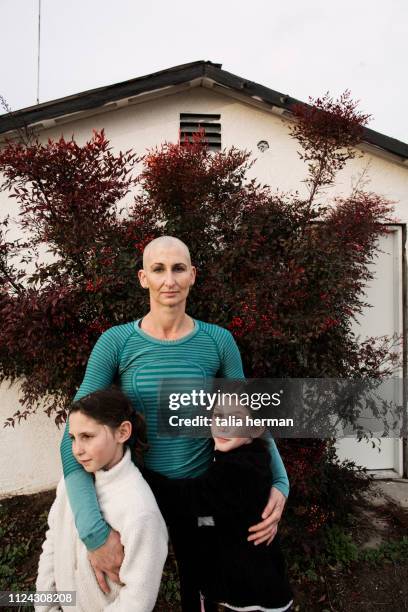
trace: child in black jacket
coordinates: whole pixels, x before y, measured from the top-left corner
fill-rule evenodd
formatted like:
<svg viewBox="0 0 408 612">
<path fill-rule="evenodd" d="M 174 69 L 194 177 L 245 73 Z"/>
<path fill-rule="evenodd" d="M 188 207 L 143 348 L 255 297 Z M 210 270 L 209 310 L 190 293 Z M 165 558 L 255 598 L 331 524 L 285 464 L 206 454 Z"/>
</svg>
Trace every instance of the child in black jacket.
<svg viewBox="0 0 408 612">
<path fill-rule="evenodd" d="M 214 462 L 204 475 L 191 479 L 170 479 L 146 469 L 144 475 L 151 486 L 162 512 L 167 520 L 190 520 L 193 516 L 197 522 L 196 541 L 186 543 L 195 549 L 197 562 L 194 572 L 205 602 L 216 602 L 232 610 L 282 612 L 290 609 L 292 602 L 292 592 L 286 576 L 284 561 L 277 534 L 270 545 L 255 545 L 247 540 L 248 527 L 256 523 L 268 500 L 272 481 L 270 458 L 266 443 L 260 438 L 224 437 L 225 433 L 214 426 L 211 431 L 215 442 Z M 246 408 L 238 407 L 239 411 L 246 412 Z"/>
</svg>

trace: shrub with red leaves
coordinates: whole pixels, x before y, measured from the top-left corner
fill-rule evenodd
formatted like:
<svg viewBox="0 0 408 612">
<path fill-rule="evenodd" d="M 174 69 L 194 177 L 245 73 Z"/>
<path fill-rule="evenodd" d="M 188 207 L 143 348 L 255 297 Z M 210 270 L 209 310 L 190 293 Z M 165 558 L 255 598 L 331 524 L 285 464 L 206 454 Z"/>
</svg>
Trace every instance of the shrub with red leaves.
<svg viewBox="0 0 408 612">
<path fill-rule="evenodd" d="M 147 309 L 146 297 L 138 285 L 136 274 L 146 242 L 163 233 L 177 236 L 188 244 L 199 275 L 188 305 L 190 315 L 230 328 L 240 347 L 247 377 L 344 377 L 375 376 L 390 373 L 396 355 L 390 350 L 392 339 L 369 340 L 360 345 L 350 325 L 364 307 L 364 287 L 373 275 L 371 265 L 378 252 L 377 240 L 390 220 L 391 204 L 377 195 L 356 189 L 349 197 L 330 199 L 322 193 L 355 152 L 365 122 L 347 93 L 336 102 L 327 96 L 310 105 L 293 108 L 297 120 L 291 132 L 301 145 L 301 157 L 308 163 L 307 195 L 279 193 L 247 176 L 253 162 L 247 152 L 234 149 L 210 153 L 199 134 L 192 143 L 166 144 L 149 152 L 143 159 L 143 169 L 136 178 L 132 172 L 137 159 L 131 151 L 114 155 L 102 131 L 81 147 L 73 140 L 24 145 L 11 143 L 0 151 L 0 170 L 5 178 L 2 189 L 10 190 L 20 209 L 18 220 L 24 241 L 7 241 L 7 219 L 3 220 L 0 249 L 1 286 L 0 379 L 23 380 L 22 409 L 9 419 L 10 425 L 34 411 L 38 401 L 46 399 L 48 413 L 60 421 L 81 379 L 93 343 L 105 328 L 141 316 Z M 315 509 L 304 514 L 302 528 L 313 533 L 331 517 L 329 478 L 323 499 L 317 487 L 309 484 L 320 481 L 332 447 L 323 441 L 279 441 L 292 483 L 291 506 L 302 504 Z M 118 206 L 136 185 L 136 196 L 128 203 L 125 215 Z M 54 260 L 46 263 L 38 258 L 38 250 L 47 247 Z"/>
</svg>

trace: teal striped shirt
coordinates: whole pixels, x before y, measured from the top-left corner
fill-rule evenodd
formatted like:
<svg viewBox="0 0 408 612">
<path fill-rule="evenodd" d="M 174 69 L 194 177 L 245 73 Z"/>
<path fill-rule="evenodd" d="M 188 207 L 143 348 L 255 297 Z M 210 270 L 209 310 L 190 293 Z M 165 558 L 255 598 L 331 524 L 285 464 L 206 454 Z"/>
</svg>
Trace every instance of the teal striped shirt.
<svg viewBox="0 0 408 612">
<path fill-rule="evenodd" d="M 212 459 L 213 445 L 211 439 L 201 438 L 175 438 L 157 437 L 157 404 L 158 386 L 161 380 L 172 377 L 202 379 L 218 377 L 233 379 L 244 378 L 239 350 L 230 332 L 218 326 L 196 320 L 194 328 L 189 334 L 177 340 L 159 340 L 147 334 L 141 329 L 138 321 L 112 327 L 102 334 L 96 343 L 88 362 L 84 379 L 75 397 L 75 401 L 94 391 L 108 388 L 116 379 L 136 409 L 145 415 L 150 450 L 145 457 L 146 466 L 171 478 L 197 477 L 207 469 Z M 101 515 L 92 478 L 76 460 L 72 452 L 72 442 L 69 436 L 69 423 L 67 423 L 61 445 L 61 454 L 67 491 L 79 536 L 90 551 L 106 542 L 110 528 Z M 287 496 L 289 491 L 289 484 L 284 466 L 274 441 L 269 438 L 274 486 Z"/>
</svg>

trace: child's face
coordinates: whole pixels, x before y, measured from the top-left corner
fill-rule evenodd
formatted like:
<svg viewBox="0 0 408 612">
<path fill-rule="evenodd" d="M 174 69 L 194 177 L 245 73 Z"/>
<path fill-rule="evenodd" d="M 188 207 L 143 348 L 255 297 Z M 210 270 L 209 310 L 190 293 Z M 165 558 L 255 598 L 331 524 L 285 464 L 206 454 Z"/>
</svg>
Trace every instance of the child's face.
<svg viewBox="0 0 408 612">
<path fill-rule="evenodd" d="M 215 449 L 219 451 L 226 452 L 252 442 L 252 437 L 242 437 L 249 431 L 245 424 L 245 419 L 248 412 L 246 408 L 241 406 L 233 406 L 224 408 L 219 406 L 214 409 L 212 417 L 212 423 L 211 430 L 215 445 Z M 243 425 L 239 425 L 241 419 Z"/>
<path fill-rule="evenodd" d="M 119 462 L 123 456 L 123 444 L 130 434 L 128 424 L 131 432 L 131 425 L 129 421 L 124 421 L 118 428 L 113 429 L 106 425 L 98 423 L 95 419 L 91 418 L 79 411 L 70 414 L 69 419 L 69 434 L 73 442 L 72 448 L 74 456 L 87 472 L 95 472 L 100 469 L 109 469 Z"/>
</svg>

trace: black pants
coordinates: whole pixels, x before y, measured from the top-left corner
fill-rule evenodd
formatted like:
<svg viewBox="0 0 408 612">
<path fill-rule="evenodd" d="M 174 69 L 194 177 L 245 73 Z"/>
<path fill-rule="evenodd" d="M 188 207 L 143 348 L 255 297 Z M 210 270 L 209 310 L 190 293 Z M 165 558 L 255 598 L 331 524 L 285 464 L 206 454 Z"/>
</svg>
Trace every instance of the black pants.
<svg viewBox="0 0 408 612">
<path fill-rule="evenodd" d="M 201 608 L 200 595 L 200 579 L 198 567 L 198 558 L 199 552 L 196 547 L 197 537 L 197 518 L 189 520 L 185 519 L 174 519 L 168 520 L 168 525 L 170 537 L 177 563 L 179 575 L 182 612 L 200 612 Z M 217 608 L 216 604 L 205 600 L 205 612 L 216 612 Z"/>
</svg>

